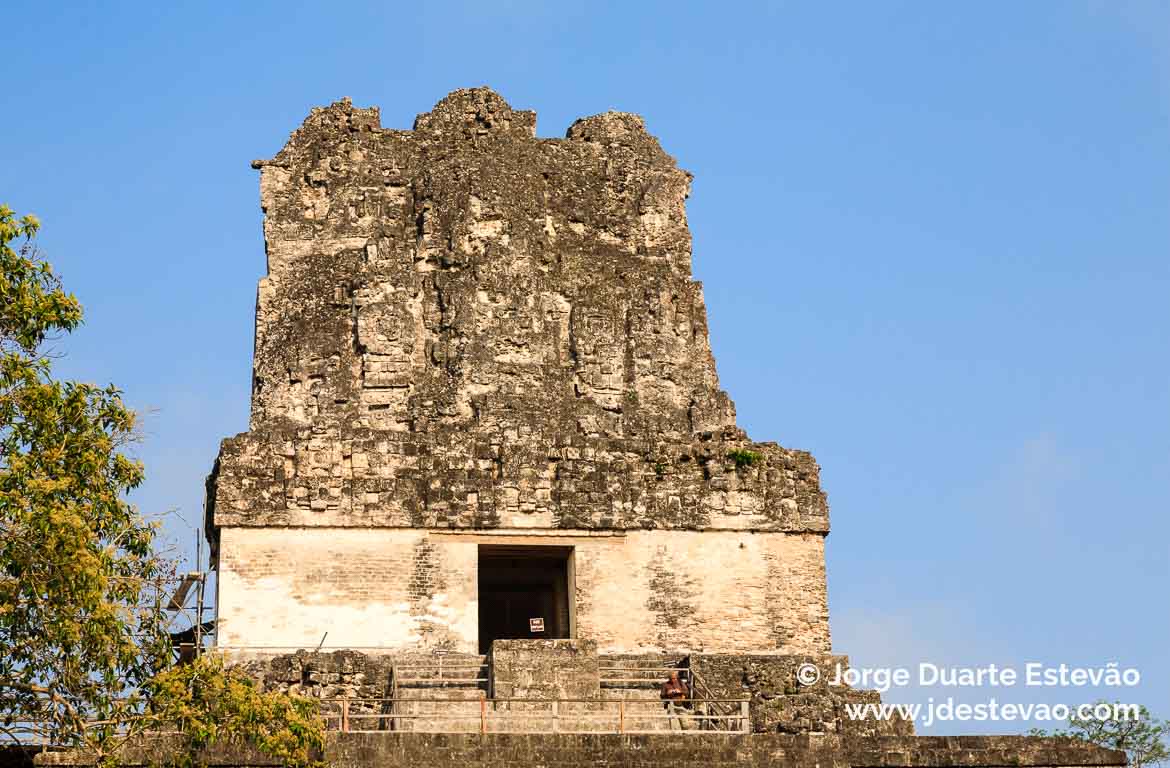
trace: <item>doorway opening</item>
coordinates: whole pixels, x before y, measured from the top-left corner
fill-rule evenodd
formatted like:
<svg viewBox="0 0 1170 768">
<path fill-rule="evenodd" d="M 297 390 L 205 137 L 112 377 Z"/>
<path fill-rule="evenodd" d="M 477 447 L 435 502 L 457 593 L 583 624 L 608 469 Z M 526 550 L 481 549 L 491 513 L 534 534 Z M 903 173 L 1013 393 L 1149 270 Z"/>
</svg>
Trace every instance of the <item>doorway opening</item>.
<svg viewBox="0 0 1170 768">
<path fill-rule="evenodd" d="M 573 547 L 555 546 L 479 545 L 478 558 L 479 628 L 479 651 L 487 654 L 494 639 L 562 639 L 573 637 Z"/>
</svg>

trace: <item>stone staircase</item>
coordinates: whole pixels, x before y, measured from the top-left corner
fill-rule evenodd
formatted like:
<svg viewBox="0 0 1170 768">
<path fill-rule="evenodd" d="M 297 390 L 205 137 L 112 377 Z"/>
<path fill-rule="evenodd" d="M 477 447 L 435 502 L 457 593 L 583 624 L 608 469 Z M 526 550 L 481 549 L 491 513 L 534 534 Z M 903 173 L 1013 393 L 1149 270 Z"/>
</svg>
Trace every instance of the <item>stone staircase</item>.
<svg viewBox="0 0 1170 768">
<path fill-rule="evenodd" d="M 805 657 L 762 657 L 668 654 L 598 654 L 593 641 L 571 640 L 531 641 L 496 641 L 491 655 L 414 653 L 378 656 L 349 651 L 287 653 L 246 667 L 268 687 L 319 699 L 329 729 L 347 731 L 470 732 L 657 733 L 685 724 L 692 731 L 739 731 L 748 725 L 740 700 L 750 697 L 753 730 L 787 732 L 834 731 L 822 723 L 840 720 L 841 695 L 827 697 L 822 690 L 789 689 L 793 665 Z M 689 711 L 694 717 L 671 721 L 660 698 L 660 687 L 674 669 L 692 689 L 693 698 L 708 700 L 694 703 Z M 877 694 L 848 692 L 849 700 Z"/>
<path fill-rule="evenodd" d="M 482 709 L 481 702 L 489 696 L 490 686 L 489 664 L 486 655 L 449 654 L 441 656 L 430 655 L 398 658 L 391 670 L 389 691 L 392 702 L 386 707 L 389 720 L 370 718 L 368 730 L 471 732 L 479 731 Z M 351 721 L 351 729 L 365 729 L 364 725 Z"/>
<path fill-rule="evenodd" d="M 605 654 L 598 657 L 600 677 L 601 697 L 605 699 L 620 699 L 630 704 L 625 708 L 623 729 L 634 731 L 670 731 L 670 722 L 660 716 L 666 713 L 660 697 L 661 687 L 672 670 L 679 671 L 683 681 L 688 679 L 685 660 L 678 655 L 664 654 L 647 654 L 629 655 Z"/>
</svg>

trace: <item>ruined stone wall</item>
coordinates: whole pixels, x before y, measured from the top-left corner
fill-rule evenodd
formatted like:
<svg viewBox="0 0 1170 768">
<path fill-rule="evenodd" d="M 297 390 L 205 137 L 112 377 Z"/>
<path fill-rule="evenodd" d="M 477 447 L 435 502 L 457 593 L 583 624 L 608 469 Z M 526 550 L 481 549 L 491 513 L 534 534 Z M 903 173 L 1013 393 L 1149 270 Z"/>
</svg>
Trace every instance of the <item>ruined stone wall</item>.
<svg viewBox="0 0 1170 768">
<path fill-rule="evenodd" d="M 491 651 L 492 699 L 597 699 L 601 697 L 598 649 L 594 640 L 563 640 L 496 640 Z"/>
<path fill-rule="evenodd" d="M 328 631 L 327 646 L 427 650 L 437 648 L 475 654 L 478 640 L 477 553 L 479 543 L 518 543 L 574 546 L 575 636 L 595 640 L 602 653 L 673 651 L 825 653 L 829 646 L 822 536 L 743 532 L 635 531 L 609 536 L 505 536 L 405 529 L 282 529 L 226 528 L 221 533 L 219 561 L 219 645 L 315 648 Z"/>
<path fill-rule="evenodd" d="M 673 651 L 825 653 L 830 647 L 822 536 L 731 532 L 671 532 L 629 532 L 619 544 L 597 543 L 578 547 L 575 558 L 578 636 L 596 639 L 604 653 Z"/>
<path fill-rule="evenodd" d="M 614 734 L 436 734 L 418 735 L 348 734 L 331 742 L 326 754 L 330 764 L 342 768 L 429 766 L 457 768 L 473 765 L 489 768 L 527 768 L 531 766 L 560 766 L 564 768 L 590 768 L 601 765 L 623 768 L 729 768 L 789 766 L 793 768 L 940 768 L 957 765 L 966 768 L 1002 767 L 1119 766 L 1126 764 L 1123 753 L 1072 739 L 1034 738 L 1018 736 L 923 737 L 862 737 L 763 735 L 673 735 L 622 736 Z"/>
<path fill-rule="evenodd" d="M 717 698 L 750 698 L 751 731 L 759 733 L 826 733 L 859 736 L 914 736 L 914 723 L 896 714 L 886 719 L 851 719 L 846 708 L 881 703 L 880 692 L 828 684 L 837 668 L 849 669 L 848 657 L 839 655 L 786 655 L 690 654 L 687 665 L 701 683 L 700 693 Z M 820 669 L 820 678 L 812 683 L 801 682 L 796 670 L 808 663 Z"/>
<path fill-rule="evenodd" d="M 273 160 L 258 162 L 269 274 L 260 283 L 257 306 L 251 430 L 224 443 L 209 489 L 209 529 L 221 526 L 337 526 L 741 529 L 827 532 L 828 512 L 811 455 L 751 440 L 735 424 L 733 404 L 718 384 L 700 285 L 691 279 L 691 240 L 684 207 L 691 181 L 634 114 L 611 113 L 578 120 L 563 139 L 536 139 L 534 113 L 514 110 L 488 88 L 454 92 L 417 120 L 413 131 L 382 129 L 375 109 L 356 109 L 347 101 L 314 111 Z M 756 460 L 739 468 L 727 455 L 733 450 L 752 450 Z"/>
<path fill-rule="evenodd" d="M 1075 766 L 1125 766 L 1125 753 L 1072 739 L 1013 736 L 911 737 L 790 736 L 781 734 L 719 735 L 515 734 L 487 734 L 350 733 L 331 736 L 322 755 L 326 764 L 340 768 L 411 768 L 424 765 L 439 768 L 465 768 L 471 765 L 487 768 L 530 768 L 534 766 L 641 768 L 727 768 L 784 766 L 794 768 L 986 768 L 1013 766 L 1017 768 L 1071 768 Z M 205 765 L 242 768 L 277 765 L 277 760 L 231 743 L 196 757 Z M 133 744 L 119 758 L 122 765 L 151 766 L 173 759 L 173 747 L 162 737 L 149 744 Z M 35 759 L 39 766 L 92 766 L 92 757 L 75 752 L 44 752 Z"/>
<path fill-rule="evenodd" d="M 298 529 L 228 528 L 220 534 L 217 644 L 221 646 L 316 648 L 327 632 L 326 646 L 377 649 L 441 648 L 475 654 L 478 641 L 477 545 L 454 541 L 432 542 L 424 531 L 340 528 L 309 535 Z"/>
</svg>

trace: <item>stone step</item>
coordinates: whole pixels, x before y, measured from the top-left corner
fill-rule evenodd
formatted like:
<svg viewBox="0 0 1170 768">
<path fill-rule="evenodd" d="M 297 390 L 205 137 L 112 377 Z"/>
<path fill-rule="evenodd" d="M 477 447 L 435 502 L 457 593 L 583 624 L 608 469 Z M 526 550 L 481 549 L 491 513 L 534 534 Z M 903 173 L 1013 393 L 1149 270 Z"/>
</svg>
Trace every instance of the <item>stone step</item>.
<svg viewBox="0 0 1170 768">
<path fill-rule="evenodd" d="M 413 658 L 409 657 L 402 659 L 395 664 L 392 671 L 394 682 L 399 690 L 406 689 L 488 688 L 488 668 L 487 657 L 483 655 L 451 654 L 444 657 L 440 660 L 433 656 Z"/>
<path fill-rule="evenodd" d="M 427 702 L 423 701 L 398 702 L 393 711 L 369 713 L 376 716 L 360 717 L 358 711 L 351 711 L 349 725 L 350 731 L 385 731 L 451 733 L 486 731 L 490 733 L 609 732 L 665 732 L 671 730 L 671 722 L 659 701 L 632 702 L 620 708 L 609 702 L 557 702 L 555 717 L 551 702 L 488 702 L 484 705 L 476 698 L 462 701 Z M 695 722 L 691 727 L 697 730 L 699 726 Z"/>
<path fill-rule="evenodd" d="M 676 654 L 608 654 L 599 656 L 598 662 L 602 684 L 624 681 L 633 687 L 658 686 L 667 679 L 671 669 L 685 669 L 685 658 Z"/>
</svg>

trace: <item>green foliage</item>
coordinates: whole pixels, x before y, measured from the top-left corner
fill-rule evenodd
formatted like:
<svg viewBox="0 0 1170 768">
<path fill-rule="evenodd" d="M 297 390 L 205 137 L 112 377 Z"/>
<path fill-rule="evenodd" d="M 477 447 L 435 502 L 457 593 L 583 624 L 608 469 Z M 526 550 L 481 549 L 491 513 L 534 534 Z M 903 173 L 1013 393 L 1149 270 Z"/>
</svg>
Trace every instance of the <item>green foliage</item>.
<svg viewBox="0 0 1170 768">
<path fill-rule="evenodd" d="M 0 563 L 0 715 L 6 728 L 16 720 L 47 720 L 59 740 L 103 747 L 115 737 L 113 724 L 141 707 L 136 687 L 155 672 L 164 647 L 152 606 L 152 587 L 166 567 L 153 553 L 154 530 L 123 497 L 142 482 L 143 468 L 118 450 L 134 436 L 135 419 L 115 388 L 55 380 L 43 344 L 54 332 L 67 332 L 81 324 L 81 307 L 73 296 L 65 293 L 49 264 L 40 259 L 31 241 L 39 225 L 34 217 L 17 218 L 7 206 L 0 206 Z"/>
<path fill-rule="evenodd" d="M 102 764 L 111 764 L 126 741 L 174 720 L 191 724 L 190 738 L 201 743 L 208 739 L 208 722 L 230 737 L 247 740 L 294 765 L 305 765 L 305 749 L 320 742 L 303 704 L 283 696 L 250 691 L 236 675 L 208 662 L 170 670 L 171 652 L 161 591 L 175 565 L 156 550 L 156 527 L 127 502 L 125 495 L 143 481 L 143 467 L 121 451 L 135 436 L 135 417 L 115 387 L 56 380 L 44 344 L 55 333 L 68 333 L 82 322 L 81 304 L 65 292 L 49 264 L 40 258 L 31 240 L 40 226 L 33 216 L 18 218 L 7 206 L 0 206 L 0 731 L 21 740 L 35 721 L 56 744 L 85 748 Z M 147 697 L 152 693 L 163 698 L 153 707 Z M 177 681 L 190 683 L 182 696 Z"/>
<path fill-rule="evenodd" d="M 49 333 L 56 330 L 70 331 L 80 325 L 82 314 L 80 305 L 72 295 L 64 293 L 49 264 L 37 258 L 32 240 L 40 225 L 36 217 L 29 215 L 19 218 L 7 206 L 0 204 L 0 344 L 15 344 L 28 353 L 33 353 Z M 12 248 L 14 242 L 24 239 L 18 248 Z"/>
<path fill-rule="evenodd" d="M 217 745 L 251 745 L 287 766 L 300 767 L 315 765 L 324 741 L 322 722 L 311 699 L 274 692 L 263 692 L 254 680 L 238 670 L 225 668 L 218 657 L 205 654 L 192 663 L 175 667 L 157 676 L 150 685 L 151 714 L 160 721 L 179 729 L 185 744 L 174 752 L 174 765 L 189 767 L 198 751 Z"/>
<path fill-rule="evenodd" d="M 1170 722 L 1153 718 L 1144 706 L 1140 706 L 1137 718 L 1130 719 L 1119 715 L 1104 720 L 1078 718 L 1074 711 L 1067 728 L 1048 731 L 1041 729 L 1031 729 L 1028 735 L 1043 736 L 1070 737 L 1084 740 L 1109 748 L 1125 751 L 1131 768 L 1140 768 L 1167 761 L 1170 757 L 1167 741 L 1170 736 Z M 1094 703 L 1094 707 L 1102 705 L 1113 706 L 1116 713 L 1124 712 L 1123 705 L 1100 700 Z"/>
<path fill-rule="evenodd" d="M 737 469 L 741 469 L 752 466 L 762 461 L 764 457 L 762 453 L 746 449 L 735 449 L 728 452 L 727 457 L 734 462 Z"/>
</svg>

